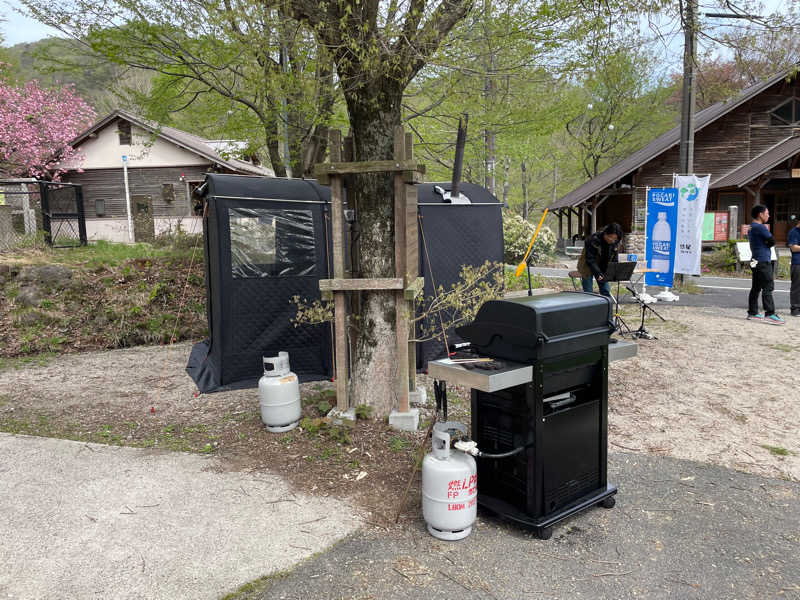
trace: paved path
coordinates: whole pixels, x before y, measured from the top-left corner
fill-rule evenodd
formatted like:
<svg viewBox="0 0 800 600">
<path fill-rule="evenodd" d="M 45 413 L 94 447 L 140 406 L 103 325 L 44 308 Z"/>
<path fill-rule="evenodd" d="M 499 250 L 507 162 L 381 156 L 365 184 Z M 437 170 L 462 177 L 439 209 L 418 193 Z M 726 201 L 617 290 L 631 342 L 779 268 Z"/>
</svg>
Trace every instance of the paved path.
<svg viewBox="0 0 800 600">
<path fill-rule="evenodd" d="M 309 598 L 390 599 L 428 600 L 438 598 L 510 600 L 523 599 L 574 600 L 680 599 L 797 600 L 800 593 L 800 484 L 762 478 L 708 465 L 654 456 L 613 452 L 610 456 L 609 479 L 620 487 L 615 509 L 594 508 L 557 526 L 551 539 L 543 542 L 517 528 L 481 514 L 472 535 L 459 542 L 441 542 L 428 535 L 421 520 L 410 522 L 402 533 L 360 532 L 276 581 L 264 592 L 263 600 L 305 600 Z"/>
<path fill-rule="evenodd" d="M 293 495 L 281 479 L 269 475 L 221 472 L 218 459 L 183 453 L 153 451 L 0 433 L 0 599 L 86 599 L 90 598 L 190 600 L 217 599 L 262 576 L 293 567 L 299 561 L 329 546 L 361 525 L 347 504 L 328 498 Z"/>
<path fill-rule="evenodd" d="M 680 299 L 675 305 L 694 306 L 715 306 L 733 308 L 738 308 L 747 311 L 748 297 L 751 282 L 750 278 L 716 277 L 703 276 L 699 277 L 685 276 L 688 282 L 697 286 L 703 290 L 703 294 L 680 294 Z M 785 280 L 777 280 L 775 284 L 775 291 L 773 296 L 776 304 L 776 309 L 780 312 L 788 312 L 790 307 L 789 302 L 789 294 L 790 282 Z M 530 269 L 532 273 L 554 278 L 568 278 L 569 269 L 562 269 L 537 267 Z M 672 303 L 659 303 L 656 307 L 663 307 Z"/>
</svg>

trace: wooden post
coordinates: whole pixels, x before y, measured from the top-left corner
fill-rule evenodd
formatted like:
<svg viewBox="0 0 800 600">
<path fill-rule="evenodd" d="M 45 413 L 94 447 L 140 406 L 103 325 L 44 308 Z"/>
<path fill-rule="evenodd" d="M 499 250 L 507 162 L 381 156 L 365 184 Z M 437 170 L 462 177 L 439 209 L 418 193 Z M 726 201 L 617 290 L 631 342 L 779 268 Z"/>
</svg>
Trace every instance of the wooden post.
<svg viewBox="0 0 800 600">
<path fill-rule="evenodd" d="M 408 393 L 409 389 L 408 378 L 409 361 L 408 356 L 409 322 L 408 306 L 403 292 L 399 291 L 395 293 L 397 351 L 397 361 L 395 383 L 395 389 L 398 412 L 404 413 L 409 411 Z M 395 276 L 403 279 L 408 283 L 406 276 L 406 188 L 402 172 L 395 172 L 394 177 L 395 269 Z M 398 161 L 405 161 L 405 132 L 401 126 L 396 126 L 394 133 L 394 159 Z"/>
<path fill-rule="evenodd" d="M 567 210 L 567 234 L 570 242 L 566 245 L 572 245 L 572 209 L 570 206 Z"/>
<path fill-rule="evenodd" d="M 405 270 L 406 287 L 410 286 L 417 279 L 419 272 L 419 263 L 418 244 L 419 236 L 417 214 L 418 216 L 418 190 L 416 185 L 406 183 L 405 188 L 405 243 L 406 247 Z M 416 391 L 416 342 L 408 342 L 408 391 Z M 413 161 L 413 138 L 410 132 L 405 136 L 405 160 Z M 406 300 L 406 305 L 410 315 L 414 315 L 413 311 L 415 304 L 414 300 Z M 413 332 L 409 331 L 409 337 L 413 337 Z"/>
<path fill-rule="evenodd" d="M 349 409 L 347 343 L 347 293 L 371 290 L 392 294 L 396 306 L 397 368 L 395 376 L 393 407 L 400 413 L 409 411 L 408 392 L 415 389 L 416 356 L 415 345 L 409 342 L 411 321 L 410 317 L 414 299 L 422 290 L 423 281 L 418 276 L 417 184 L 423 181 L 425 166 L 413 160 L 412 138 L 401 126 L 394 130 L 394 156 L 393 160 L 353 162 L 352 140 L 345 140 L 346 161 L 342 162 L 342 140 L 340 131 L 330 130 L 330 162 L 315 165 L 314 174 L 319 183 L 331 185 L 331 214 L 333 257 L 333 279 L 320 280 L 320 289 L 326 298 L 334 297 L 335 365 L 337 400 L 337 409 L 344 411 Z M 343 193 L 343 178 L 362 173 L 382 173 L 393 174 L 395 237 L 395 277 L 383 278 L 347 278 L 345 273 Z M 350 207 L 355 209 L 355 199 L 351 199 Z"/>
<path fill-rule="evenodd" d="M 347 334 L 347 325 L 346 296 L 344 291 L 334 292 L 335 355 L 335 368 L 337 403 L 337 409 L 344 411 L 349 408 L 348 387 Z M 330 177 L 331 199 L 331 214 L 333 258 L 333 279 L 343 279 L 345 274 L 343 215 L 343 189 L 341 176 L 332 176 Z M 341 133 L 337 130 L 330 130 L 330 158 L 332 163 L 341 162 Z"/>
</svg>

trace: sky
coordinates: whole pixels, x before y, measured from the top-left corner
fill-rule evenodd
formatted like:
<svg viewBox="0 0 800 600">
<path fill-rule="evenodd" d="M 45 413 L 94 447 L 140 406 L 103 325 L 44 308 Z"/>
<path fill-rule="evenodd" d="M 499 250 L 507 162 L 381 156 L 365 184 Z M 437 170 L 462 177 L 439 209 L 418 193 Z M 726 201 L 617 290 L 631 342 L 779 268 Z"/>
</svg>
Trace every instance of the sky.
<svg viewBox="0 0 800 600">
<path fill-rule="evenodd" d="M 0 23 L 0 30 L 2 30 L 4 41 L 3 45 L 8 46 L 12 46 L 19 43 L 36 41 L 43 38 L 63 35 L 57 30 L 46 26 L 34 20 L 28 18 L 21 15 L 13 9 L 22 6 L 18 0 L 0 0 L 0 14 L 3 18 L 5 22 Z"/>
<path fill-rule="evenodd" d="M 36 21 L 23 16 L 13 9 L 21 6 L 20 0 L 0 0 L 0 15 L 6 20 L 0 24 L 0 29 L 3 33 L 5 47 L 25 42 L 33 42 L 46 37 L 59 36 L 64 35 L 57 30 L 46 26 Z M 794 0 L 762 0 L 767 13 L 783 9 L 788 5 Z M 671 44 L 676 43 L 670 39 Z"/>
</svg>

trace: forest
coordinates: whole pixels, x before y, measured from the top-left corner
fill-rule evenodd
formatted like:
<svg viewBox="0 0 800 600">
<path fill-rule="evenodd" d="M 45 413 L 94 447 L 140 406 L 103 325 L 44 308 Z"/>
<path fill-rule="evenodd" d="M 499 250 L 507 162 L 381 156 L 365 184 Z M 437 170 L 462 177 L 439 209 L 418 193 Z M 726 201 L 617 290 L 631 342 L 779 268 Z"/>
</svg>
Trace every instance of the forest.
<svg viewBox="0 0 800 600">
<path fill-rule="evenodd" d="M 427 164 L 429 182 L 450 179 L 458 120 L 469 122 L 463 179 L 487 186 L 514 211 L 528 217 L 678 123 L 681 97 L 681 11 L 671 15 L 668 3 L 594 6 L 581 15 L 559 13 L 568 3 L 484 3 L 473 6 L 405 87 L 402 97 L 402 124 L 414 134 L 416 156 Z M 192 10 L 192 2 L 179 2 L 169 9 L 152 4 L 117 1 L 113 20 L 85 2 L 74 0 L 57 9 L 39 0 L 29 0 L 27 10 L 44 22 L 58 22 L 64 36 L 2 49 L 3 80 L 20 83 L 35 79 L 47 87 L 69 84 L 100 116 L 117 108 L 212 139 L 231 139 L 247 142 L 246 153 L 273 167 L 277 175 L 309 176 L 314 163 L 324 160 L 328 127 L 349 129 L 346 87 L 353 83 L 338 70 L 330 46 L 322 43 L 309 22 L 295 19 L 281 7 L 238 2 Z M 792 13 L 745 21 L 745 25 L 729 28 L 706 18 L 699 28 L 697 110 L 723 100 L 797 60 Z M 392 15 L 381 15 L 388 26 Z"/>
</svg>

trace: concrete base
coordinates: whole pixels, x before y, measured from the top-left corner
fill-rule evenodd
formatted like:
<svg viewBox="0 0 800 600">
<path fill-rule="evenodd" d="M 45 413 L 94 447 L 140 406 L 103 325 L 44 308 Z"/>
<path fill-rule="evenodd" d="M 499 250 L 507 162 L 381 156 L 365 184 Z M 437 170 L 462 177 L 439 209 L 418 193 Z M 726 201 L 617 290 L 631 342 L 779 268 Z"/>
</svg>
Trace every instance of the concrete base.
<svg viewBox="0 0 800 600">
<path fill-rule="evenodd" d="M 331 420 L 331 423 L 335 425 L 341 425 L 345 424 L 345 421 L 353 423 L 355 422 L 357 418 L 355 412 L 355 408 L 350 408 L 343 411 L 337 408 L 333 408 L 327 415 Z"/>
<path fill-rule="evenodd" d="M 389 416 L 389 424 L 393 429 L 401 431 L 416 431 L 419 426 L 419 409 L 415 408 L 411 408 L 408 412 L 399 412 L 395 410 L 392 411 Z"/>
<path fill-rule="evenodd" d="M 422 406 L 428 406 L 428 401 L 426 389 L 422 387 L 418 387 L 415 391 L 409 391 L 409 404 L 413 405 Z"/>
<path fill-rule="evenodd" d="M 636 343 L 629 341 L 622 340 L 617 338 L 618 342 L 608 345 L 608 358 L 609 362 L 628 359 L 636 356 L 638 351 L 638 347 Z"/>
</svg>

